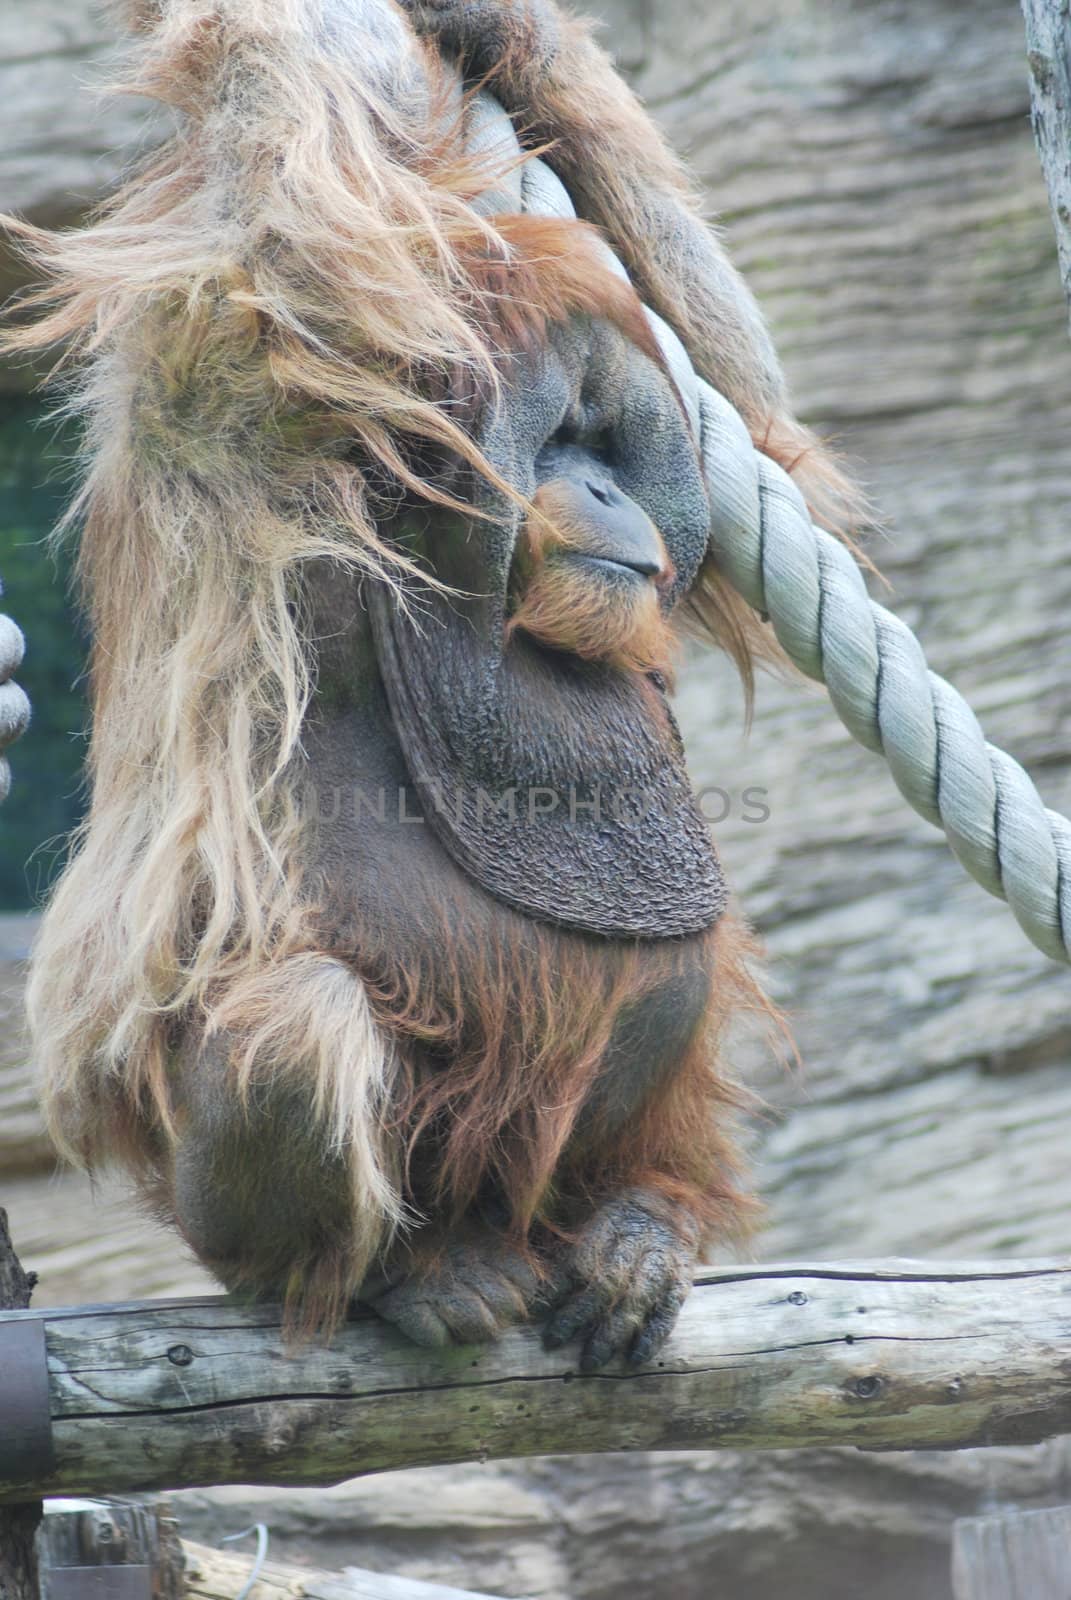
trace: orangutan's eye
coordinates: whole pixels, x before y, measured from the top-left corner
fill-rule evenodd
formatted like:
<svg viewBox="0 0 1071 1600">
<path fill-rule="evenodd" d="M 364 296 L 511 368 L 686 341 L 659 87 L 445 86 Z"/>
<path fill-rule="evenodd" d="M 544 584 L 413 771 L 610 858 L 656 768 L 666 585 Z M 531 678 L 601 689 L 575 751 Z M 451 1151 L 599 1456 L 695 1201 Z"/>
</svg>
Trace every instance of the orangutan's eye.
<svg viewBox="0 0 1071 1600">
<path fill-rule="evenodd" d="M 582 451 L 586 457 L 594 458 L 608 465 L 612 462 L 615 452 L 612 432 L 609 428 L 571 413 L 562 422 L 548 440 L 544 448 L 548 451 Z"/>
</svg>

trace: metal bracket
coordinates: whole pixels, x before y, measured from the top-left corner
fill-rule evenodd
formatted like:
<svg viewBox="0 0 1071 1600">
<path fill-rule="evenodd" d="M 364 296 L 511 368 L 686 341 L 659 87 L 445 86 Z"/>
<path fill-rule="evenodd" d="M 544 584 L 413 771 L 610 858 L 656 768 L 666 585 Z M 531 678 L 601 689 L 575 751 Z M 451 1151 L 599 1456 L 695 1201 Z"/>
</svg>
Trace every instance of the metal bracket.
<svg viewBox="0 0 1071 1600">
<path fill-rule="evenodd" d="M 160 1520 L 157 1507 L 138 1501 L 57 1498 L 45 1500 L 45 1514 L 38 1538 L 41 1600 L 153 1600 L 154 1592 L 175 1600 L 179 1589 L 162 1581 L 165 1569 L 160 1565 Z"/>
<path fill-rule="evenodd" d="M 0 1317 L 0 1483 L 38 1482 L 52 1473 L 56 1464 L 50 1406 L 50 1390 L 44 1319 L 36 1317 L 14 1317 L 9 1320 Z"/>
</svg>

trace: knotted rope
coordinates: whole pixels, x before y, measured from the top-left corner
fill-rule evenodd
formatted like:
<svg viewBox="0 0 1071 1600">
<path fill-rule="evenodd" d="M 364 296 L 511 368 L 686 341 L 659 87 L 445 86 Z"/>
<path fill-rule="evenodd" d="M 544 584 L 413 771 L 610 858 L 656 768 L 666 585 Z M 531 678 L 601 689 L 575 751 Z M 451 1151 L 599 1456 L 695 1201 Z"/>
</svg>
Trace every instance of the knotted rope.
<svg viewBox="0 0 1071 1600">
<path fill-rule="evenodd" d="M 770 620 L 780 645 L 799 670 L 826 685 L 835 709 L 855 740 L 885 759 L 902 794 L 923 817 L 943 830 L 958 861 L 988 892 L 1006 900 L 1030 940 L 1052 959 L 1071 963 L 1071 822 L 1046 807 L 1027 773 L 1011 756 L 987 742 L 969 705 L 951 685 L 929 669 L 922 648 L 907 625 L 869 597 L 859 568 L 846 546 L 812 522 L 802 495 L 786 472 L 754 447 L 744 422 L 730 402 L 697 375 L 681 342 L 662 319 L 648 312 L 701 447 L 712 508 L 712 546 L 722 571 L 751 606 Z M 491 96 L 480 95 L 471 124 L 473 147 L 515 165 L 479 203 L 483 211 L 514 209 L 565 217 L 576 214 L 566 189 L 544 161 L 524 157 L 509 116 Z"/>
</svg>

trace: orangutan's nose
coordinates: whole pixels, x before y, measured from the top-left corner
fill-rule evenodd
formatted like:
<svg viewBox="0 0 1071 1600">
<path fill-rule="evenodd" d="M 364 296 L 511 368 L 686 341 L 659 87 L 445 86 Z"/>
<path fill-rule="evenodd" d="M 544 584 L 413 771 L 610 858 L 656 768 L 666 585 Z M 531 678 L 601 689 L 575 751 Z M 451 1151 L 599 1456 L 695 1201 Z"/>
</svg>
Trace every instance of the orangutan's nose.
<svg viewBox="0 0 1071 1600">
<path fill-rule="evenodd" d="M 584 479 L 578 497 L 583 503 L 578 507 L 581 537 L 577 542 L 577 552 L 590 558 L 619 566 L 656 582 L 667 574 L 669 567 L 664 545 L 652 521 L 638 504 L 608 480 L 592 476 Z"/>
</svg>

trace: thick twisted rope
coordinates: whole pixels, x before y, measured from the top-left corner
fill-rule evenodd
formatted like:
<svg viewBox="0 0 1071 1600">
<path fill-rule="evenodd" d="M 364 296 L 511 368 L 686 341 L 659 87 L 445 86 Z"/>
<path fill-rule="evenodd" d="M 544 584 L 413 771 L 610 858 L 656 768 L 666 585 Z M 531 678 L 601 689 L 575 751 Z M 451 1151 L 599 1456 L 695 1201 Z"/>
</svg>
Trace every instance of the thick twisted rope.
<svg viewBox="0 0 1071 1600">
<path fill-rule="evenodd" d="M 712 546 L 722 571 L 749 604 L 770 620 L 784 652 L 801 671 L 826 685 L 835 709 L 855 740 L 885 759 L 902 794 L 923 817 L 944 830 L 956 858 L 985 889 L 1006 900 L 1030 940 L 1052 959 L 1071 963 L 1071 822 L 1045 806 L 1028 774 L 1013 758 L 987 742 L 969 705 L 953 687 L 928 668 L 921 646 L 903 621 L 870 599 L 858 566 L 845 545 L 813 523 L 802 496 L 788 475 L 755 447 L 735 407 L 697 375 L 681 342 L 660 317 L 647 312 L 700 443 L 712 507 Z M 576 212 L 558 177 L 537 157 L 524 161 L 511 121 L 495 100 L 483 94 L 472 122 L 472 144 L 481 151 L 519 163 L 481 201 L 485 211 L 515 209 L 566 217 Z"/>
<path fill-rule="evenodd" d="M 985 889 L 1008 902 L 1028 937 L 1052 959 L 1071 962 L 1071 822 L 1045 807 L 1029 775 L 1012 757 L 986 741 L 975 715 L 958 691 L 929 669 L 920 644 L 906 624 L 868 596 L 860 570 L 846 546 L 812 523 L 800 492 L 785 471 L 754 448 L 739 413 L 719 394 L 699 379 L 700 437 L 713 511 L 712 541 L 722 570 L 750 604 L 769 617 L 785 654 L 807 675 L 825 683 L 838 715 L 856 740 L 885 759 L 902 794 L 925 819 L 942 828 L 957 859 Z"/>
<path fill-rule="evenodd" d="M 29 702 L 23 690 L 10 679 L 22 660 L 24 644 L 22 633 L 10 618 L 0 614 L 0 803 L 5 799 L 9 791 L 11 778 L 9 765 L 3 753 L 6 746 L 22 733 L 29 722 L 30 712 Z"/>
</svg>

